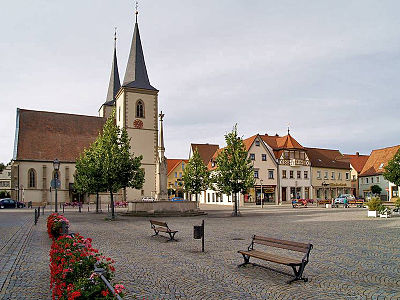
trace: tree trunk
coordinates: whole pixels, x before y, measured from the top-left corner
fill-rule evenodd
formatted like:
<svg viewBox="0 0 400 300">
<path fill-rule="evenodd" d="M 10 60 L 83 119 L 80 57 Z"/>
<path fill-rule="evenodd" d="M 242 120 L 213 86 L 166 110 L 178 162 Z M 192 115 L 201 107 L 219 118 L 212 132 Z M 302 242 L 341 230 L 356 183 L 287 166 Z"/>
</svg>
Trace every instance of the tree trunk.
<svg viewBox="0 0 400 300">
<path fill-rule="evenodd" d="M 195 197 L 196 201 L 196 207 L 199 208 L 198 198 L 198 194 L 197 192 Z"/>
<path fill-rule="evenodd" d="M 234 201 L 234 216 L 238 216 L 238 212 L 237 197 L 237 193 L 233 193 Z"/>
<path fill-rule="evenodd" d="M 115 211 L 114 204 L 113 193 L 111 189 L 110 193 L 111 207 L 111 215 L 112 219 L 115 219 Z"/>
<path fill-rule="evenodd" d="M 96 195 L 96 213 L 99 213 L 99 193 L 97 190 Z"/>
</svg>

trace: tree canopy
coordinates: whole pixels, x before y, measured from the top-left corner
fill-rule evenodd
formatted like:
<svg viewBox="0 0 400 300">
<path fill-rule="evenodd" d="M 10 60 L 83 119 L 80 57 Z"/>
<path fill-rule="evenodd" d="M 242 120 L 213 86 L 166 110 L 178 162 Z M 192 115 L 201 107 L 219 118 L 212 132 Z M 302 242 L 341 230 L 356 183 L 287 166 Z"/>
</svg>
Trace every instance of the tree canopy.
<svg viewBox="0 0 400 300">
<path fill-rule="evenodd" d="M 237 125 L 235 125 L 232 131 L 224 136 L 227 145 L 219 154 L 216 160 L 217 168 L 214 177 L 215 184 L 218 191 L 228 195 L 233 193 L 234 199 L 234 204 L 235 208 L 234 215 L 237 216 L 237 193 L 246 193 L 254 184 L 254 169 L 251 161 L 249 158 L 242 138 L 238 136 L 237 129 Z"/>
<path fill-rule="evenodd" d="M 208 170 L 200 156 L 200 155 L 197 149 L 195 149 L 193 155 L 190 159 L 184 170 L 182 178 L 184 183 L 184 189 L 188 192 L 196 195 L 196 203 L 198 200 L 198 194 L 202 191 L 207 190 L 209 183 L 209 174 Z"/>
<path fill-rule="evenodd" d="M 372 185 L 370 188 L 372 193 L 376 195 L 377 195 L 381 194 L 382 190 L 382 188 L 378 185 Z"/>
<path fill-rule="evenodd" d="M 398 186 L 400 186 L 400 149 L 399 149 L 393 158 L 388 162 L 387 166 L 385 166 L 385 171 L 383 175 L 385 179 L 393 183 Z"/>
</svg>

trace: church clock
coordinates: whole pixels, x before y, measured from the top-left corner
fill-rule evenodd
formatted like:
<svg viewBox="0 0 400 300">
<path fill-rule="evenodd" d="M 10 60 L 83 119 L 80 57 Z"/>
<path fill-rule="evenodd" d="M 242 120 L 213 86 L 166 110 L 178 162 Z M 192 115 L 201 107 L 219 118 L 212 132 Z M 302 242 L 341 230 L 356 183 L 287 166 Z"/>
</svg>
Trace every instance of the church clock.
<svg viewBox="0 0 400 300">
<path fill-rule="evenodd" d="M 135 126 L 133 127 L 139 129 L 143 128 L 143 124 L 142 120 L 136 119 L 133 124 Z"/>
</svg>

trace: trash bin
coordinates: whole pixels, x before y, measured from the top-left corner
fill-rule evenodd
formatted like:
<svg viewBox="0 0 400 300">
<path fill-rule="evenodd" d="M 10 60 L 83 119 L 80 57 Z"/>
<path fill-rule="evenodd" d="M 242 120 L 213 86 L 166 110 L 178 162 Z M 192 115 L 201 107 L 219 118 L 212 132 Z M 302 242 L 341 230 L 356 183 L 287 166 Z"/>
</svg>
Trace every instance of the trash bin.
<svg viewBox="0 0 400 300">
<path fill-rule="evenodd" d="M 32 201 L 29 201 L 28 204 L 28 208 L 32 208 Z"/>
<path fill-rule="evenodd" d="M 203 237 L 204 233 L 204 227 L 202 226 L 194 226 L 194 239 L 201 239 Z"/>
</svg>

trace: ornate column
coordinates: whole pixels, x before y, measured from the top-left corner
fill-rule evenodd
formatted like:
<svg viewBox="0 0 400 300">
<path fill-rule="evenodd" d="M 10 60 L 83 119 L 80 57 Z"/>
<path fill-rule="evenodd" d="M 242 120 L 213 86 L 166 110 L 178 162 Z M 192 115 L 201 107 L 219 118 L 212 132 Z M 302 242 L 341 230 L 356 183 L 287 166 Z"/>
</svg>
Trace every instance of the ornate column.
<svg viewBox="0 0 400 300">
<path fill-rule="evenodd" d="M 167 162 L 166 158 L 164 154 L 165 152 L 163 132 L 163 121 L 164 115 L 161 110 L 161 112 L 159 115 L 160 125 L 158 149 L 158 154 L 156 168 L 156 200 L 161 201 L 168 201 L 167 184 Z"/>
</svg>

